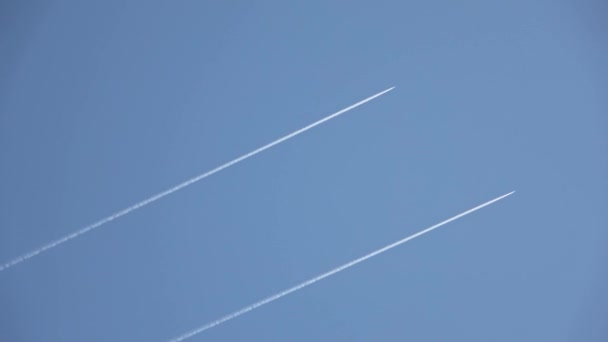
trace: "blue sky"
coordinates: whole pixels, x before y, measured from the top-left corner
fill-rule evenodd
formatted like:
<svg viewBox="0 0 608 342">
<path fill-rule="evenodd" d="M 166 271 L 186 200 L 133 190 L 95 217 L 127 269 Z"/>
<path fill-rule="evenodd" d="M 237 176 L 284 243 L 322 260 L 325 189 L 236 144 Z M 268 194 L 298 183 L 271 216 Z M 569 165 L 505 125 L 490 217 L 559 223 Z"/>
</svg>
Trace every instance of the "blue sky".
<svg viewBox="0 0 608 342">
<path fill-rule="evenodd" d="M 370 341 L 379 340 L 606 341 L 608 329 L 603 318 L 607 316 L 608 164 L 606 5 L 599 1 L 434 1 L 324 2 L 155 2 L 9 1 L 0 5 L 0 223 L 0 262 L 5 262 L 393 85 L 396 90 L 279 146 L 0 274 L 0 336 L 9 341 L 164 341 L 507 192 L 517 190 L 516 195 L 313 286 L 197 336 L 191 341 Z"/>
</svg>

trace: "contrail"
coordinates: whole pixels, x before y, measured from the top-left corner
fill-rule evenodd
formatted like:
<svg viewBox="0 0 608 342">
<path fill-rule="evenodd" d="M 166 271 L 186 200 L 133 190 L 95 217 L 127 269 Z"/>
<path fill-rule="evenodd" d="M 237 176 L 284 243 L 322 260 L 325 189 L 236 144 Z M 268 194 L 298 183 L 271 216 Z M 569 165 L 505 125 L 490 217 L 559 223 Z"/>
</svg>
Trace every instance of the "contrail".
<svg viewBox="0 0 608 342">
<path fill-rule="evenodd" d="M 370 101 L 394 89 L 396 87 L 391 87 L 328 116 L 313 123 L 252 151 L 226 163 L 202 174 L 198 175 L 175 186 L 137 203 L 102 219 L 83 228 L 32 251 L 16 258 L 0 266 L 0 272 L 19 264 L 31 258 L 60 245 L 97 228 L 147 205 L 210 176 L 268 149 L 298 135 Z"/>
<path fill-rule="evenodd" d="M 292 293 L 302 289 L 319 281 L 349 268 L 400 245 L 453 221 L 498 201 L 514 193 L 515 191 L 506 194 L 484 203 L 457 215 L 443 221 L 419 232 L 397 241 L 370 253 L 308 280 L 288 289 L 273 295 L 241 309 L 218 319 L 198 328 L 173 339 L 169 342 L 179 342 L 217 326 L 253 310 L 262 306 L 270 303 Z"/>
</svg>

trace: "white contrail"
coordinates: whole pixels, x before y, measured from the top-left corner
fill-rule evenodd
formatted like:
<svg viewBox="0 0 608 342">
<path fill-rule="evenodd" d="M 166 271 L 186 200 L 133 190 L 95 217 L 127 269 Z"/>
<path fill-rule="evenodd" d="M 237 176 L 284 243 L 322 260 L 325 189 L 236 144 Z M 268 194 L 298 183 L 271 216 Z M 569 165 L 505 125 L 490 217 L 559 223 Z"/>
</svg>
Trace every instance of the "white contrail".
<svg viewBox="0 0 608 342">
<path fill-rule="evenodd" d="M 97 228 L 105 224 L 173 193 L 194 183 L 210 176 L 268 149 L 304 132 L 370 101 L 394 89 L 396 87 L 391 87 L 328 116 L 294 132 L 293 132 L 265 145 L 209 171 L 194 177 L 175 186 L 124 209 L 102 219 L 70 234 L 14 259 L 0 266 L 0 272 L 25 261 L 37 255 L 64 243 Z"/>
<path fill-rule="evenodd" d="M 226 322 L 287 295 L 302 289 L 319 281 L 349 268 L 375 256 L 385 252 L 444 225 L 500 200 L 514 193 L 515 191 L 506 194 L 484 203 L 466 211 L 441 222 L 414 234 L 379 249 L 315 277 L 308 280 L 288 289 L 273 295 L 241 309 L 218 319 L 169 341 L 173 342 L 179 342 Z"/>
</svg>

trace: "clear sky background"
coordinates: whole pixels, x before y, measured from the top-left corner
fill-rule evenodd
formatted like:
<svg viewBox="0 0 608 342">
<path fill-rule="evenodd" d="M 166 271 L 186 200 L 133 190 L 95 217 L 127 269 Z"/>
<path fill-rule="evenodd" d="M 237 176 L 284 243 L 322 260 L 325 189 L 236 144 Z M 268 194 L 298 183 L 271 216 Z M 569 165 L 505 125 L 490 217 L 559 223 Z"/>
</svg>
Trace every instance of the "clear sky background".
<svg viewBox="0 0 608 342">
<path fill-rule="evenodd" d="M 0 4 L 0 263 L 7 261 L 389 87 L 397 89 L 345 115 L 188 188 L 0 274 L 0 341 L 164 341 L 509 191 L 518 190 L 515 195 L 347 271 L 191 339 L 205 341 L 608 341 L 608 114 L 608 7 L 604 1 L 269 1 L 9 1 Z"/>
</svg>

